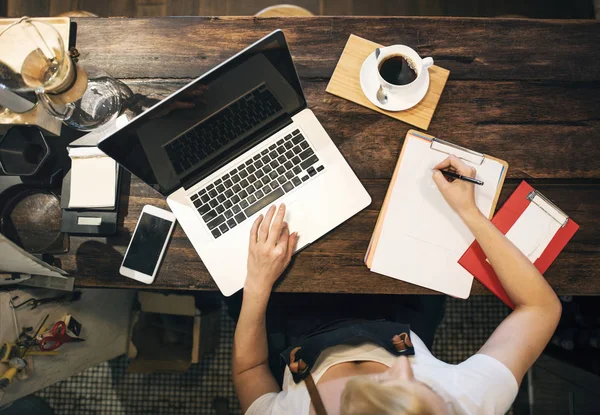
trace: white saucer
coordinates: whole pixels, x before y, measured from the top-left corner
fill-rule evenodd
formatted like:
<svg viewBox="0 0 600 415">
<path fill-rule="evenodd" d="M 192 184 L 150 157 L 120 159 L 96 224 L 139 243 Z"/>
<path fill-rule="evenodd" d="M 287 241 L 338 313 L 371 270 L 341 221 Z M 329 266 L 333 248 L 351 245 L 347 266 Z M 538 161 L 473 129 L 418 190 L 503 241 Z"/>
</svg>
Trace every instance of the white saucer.
<svg viewBox="0 0 600 415">
<path fill-rule="evenodd" d="M 374 51 L 365 60 L 361 68 L 360 75 L 360 82 L 362 90 L 371 103 L 382 109 L 389 111 L 400 111 L 408 109 L 415 106 L 423 99 L 427 92 L 429 85 L 429 72 L 427 69 L 423 75 L 425 79 L 423 83 L 423 87 L 418 90 L 413 92 L 409 95 L 405 94 L 393 94 L 388 92 L 388 100 L 384 105 L 377 100 L 376 94 L 380 86 L 376 73 L 377 69 L 375 54 Z"/>
</svg>

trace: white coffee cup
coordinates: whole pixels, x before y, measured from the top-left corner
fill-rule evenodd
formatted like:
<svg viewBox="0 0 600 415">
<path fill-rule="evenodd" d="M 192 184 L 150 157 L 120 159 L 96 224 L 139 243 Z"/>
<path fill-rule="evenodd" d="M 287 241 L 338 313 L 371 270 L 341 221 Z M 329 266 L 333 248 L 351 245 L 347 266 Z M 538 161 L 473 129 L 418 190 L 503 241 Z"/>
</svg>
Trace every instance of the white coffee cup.
<svg viewBox="0 0 600 415">
<path fill-rule="evenodd" d="M 420 91 L 424 88 L 427 89 L 429 84 L 429 76 L 425 75 L 429 67 L 433 65 L 434 61 L 431 57 L 421 58 L 416 51 L 409 47 L 404 45 L 393 45 L 388 47 L 380 48 L 380 53 L 377 59 L 377 76 L 380 84 L 386 92 L 400 96 L 407 96 Z M 417 77 L 413 82 L 403 85 L 398 85 L 387 82 L 381 75 L 379 69 L 382 63 L 392 56 L 398 56 L 399 54 L 409 61 L 409 66 L 412 62 L 411 68 L 416 72 Z"/>
</svg>

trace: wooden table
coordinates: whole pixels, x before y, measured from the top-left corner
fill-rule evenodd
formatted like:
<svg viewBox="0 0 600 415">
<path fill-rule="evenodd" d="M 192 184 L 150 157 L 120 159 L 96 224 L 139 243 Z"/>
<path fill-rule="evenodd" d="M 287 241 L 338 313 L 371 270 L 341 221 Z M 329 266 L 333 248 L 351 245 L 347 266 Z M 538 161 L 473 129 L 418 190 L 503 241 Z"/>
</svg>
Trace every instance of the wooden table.
<svg viewBox="0 0 600 415">
<path fill-rule="evenodd" d="M 559 294 L 600 295 L 600 47 L 600 24 L 594 21 L 454 18 L 365 18 L 357 17 L 275 18 L 187 18 L 139 19 L 77 19 L 77 42 L 82 62 L 97 65 L 130 85 L 135 92 L 161 98 L 271 31 L 282 27 L 288 40 L 308 103 L 372 196 L 372 205 L 297 255 L 276 290 L 283 292 L 401 293 L 427 293 L 431 291 L 369 272 L 362 261 L 405 134 L 410 126 L 324 92 L 325 88 L 350 33 L 387 45 L 400 43 L 409 45 L 425 56 L 432 56 L 437 64 L 452 71 L 428 133 L 509 161 L 508 177 L 500 202 L 500 206 L 521 180 L 525 178 L 577 221 L 582 227 L 545 276 Z M 59 257 L 63 268 L 77 278 L 77 285 L 92 287 L 142 287 L 118 274 L 118 268 L 143 205 L 167 206 L 162 197 L 134 176 L 128 195 L 122 195 L 124 218 L 119 234 L 110 238 L 71 237 L 71 252 Z M 150 289 L 216 290 L 216 286 L 181 229 L 177 227 L 159 274 Z M 475 281 L 472 294 L 484 294 L 488 291 Z"/>
</svg>

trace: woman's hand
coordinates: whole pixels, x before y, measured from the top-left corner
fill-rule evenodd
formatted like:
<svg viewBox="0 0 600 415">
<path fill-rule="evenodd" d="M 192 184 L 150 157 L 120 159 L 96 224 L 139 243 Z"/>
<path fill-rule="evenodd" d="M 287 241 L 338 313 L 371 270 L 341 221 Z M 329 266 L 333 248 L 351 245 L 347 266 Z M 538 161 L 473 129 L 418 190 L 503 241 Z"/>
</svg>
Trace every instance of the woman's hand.
<svg viewBox="0 0 600 415">
<path fill-rule="evenodd" d="M 466 215 L 479 212 L 475 203 L 474 192 L 474 184 L 466 181 L 457 179 L 450 182 L 439 170 L 449 168 L 459 174 L 473 178 L 475 178 L 476 171 L 474 167 L 469 167 L 455 156 L 451 155 L 434 167 L 433 180 L 449 205 L 464 219 Z"/>
<path fill-rule="evenodd" d="M 253 224 L 250 234 L 249 254 L 247 267 L 248 271 L 244 291 L 260 294 L 270 294 L 273 285 L 288 265 L 290 261 L 298 240 L 297 232 L 290 234 L 288 226 L 284 220 L 286 208 L 282 203 L 275 215 L 276 209 L 274 205 L 269 208 L 264 219 L 261 214 Z"/>
</svg>

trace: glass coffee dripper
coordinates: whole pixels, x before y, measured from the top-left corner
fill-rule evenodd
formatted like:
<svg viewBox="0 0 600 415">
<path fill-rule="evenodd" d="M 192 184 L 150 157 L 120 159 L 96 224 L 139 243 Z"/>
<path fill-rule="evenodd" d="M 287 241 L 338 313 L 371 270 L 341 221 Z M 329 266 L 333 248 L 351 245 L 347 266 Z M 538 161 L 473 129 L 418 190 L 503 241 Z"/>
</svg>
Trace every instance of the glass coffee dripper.
<svg viewBox="0 0 600 415">
<path fill-rule="evenodd" d="M 62 37 L 52 25 L 25 17 L 9 26 L 0 33 L 0 87 L 31 101 L 35 101 L 54 117 L 74 128 L 86 131 L 96 128 L 117 117 L 121 110 L 123 99 L 127 92 L 118 81 L 99 69 L 89 66 L 85 67 L 75 62 L 70 52 L 66 50 Z"/>
</svg>

